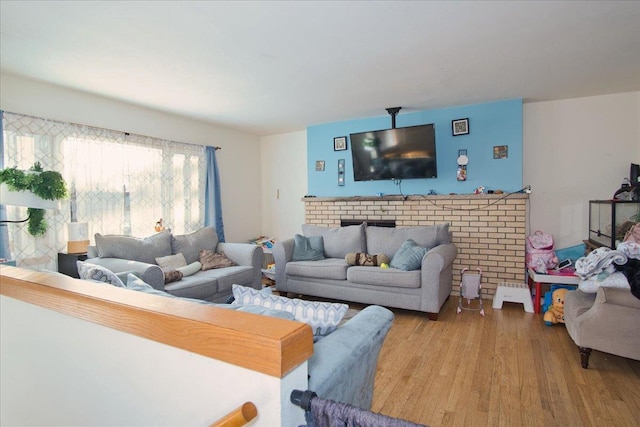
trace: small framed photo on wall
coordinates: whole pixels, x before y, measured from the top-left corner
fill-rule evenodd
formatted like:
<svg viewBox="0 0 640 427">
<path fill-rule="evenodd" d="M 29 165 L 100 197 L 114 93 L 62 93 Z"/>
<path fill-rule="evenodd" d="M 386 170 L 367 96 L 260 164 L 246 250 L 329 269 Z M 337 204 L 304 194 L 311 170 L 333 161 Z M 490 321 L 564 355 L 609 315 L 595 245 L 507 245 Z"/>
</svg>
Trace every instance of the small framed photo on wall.
<svg viewBox="0 0 640 427">
<path fill-rule="evenodd" d="M 315 165 L 315 170 L 318 171 L 324 171 L 325 169 L 325 161 L 323 160 L 316 160 Z"/>
<path fill-rule="evenodd" d="M 462 118 L 464 119 L 460 119 L 452 120 L 452 132 L 453 136 L 465 135 L 470 133 L 469 130 L 469 119 L 467 118 Z"/>
<path fill-rule="evenodd" d="M 347 150 L 347 139 L 346 135 L 341 137 L 335 137 L 334 140 L 334 151 L 340 151 Z"/>
</svg>

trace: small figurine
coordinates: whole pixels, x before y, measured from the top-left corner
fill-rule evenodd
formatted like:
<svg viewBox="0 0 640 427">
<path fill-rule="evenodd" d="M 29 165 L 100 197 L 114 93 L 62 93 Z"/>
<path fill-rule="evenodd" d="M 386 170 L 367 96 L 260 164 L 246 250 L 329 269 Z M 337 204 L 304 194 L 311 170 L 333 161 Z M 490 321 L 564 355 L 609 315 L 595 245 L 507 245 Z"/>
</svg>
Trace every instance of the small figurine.
<svg viewBox="0 0 640 427">
<path fill-rule="evenodd" d="M 156 222 L 155 226 L 155 230 L 156 232 L 160 232 L 165 230 L 165 228 L 163 225 L 163 219 L 161 218 Z"/>
<path fill-rule="evenodd" d="M 480 186 L 475 189 L 474 194 L 483 194 L 485 189 L 485 187 L 484 186 Z"/>
</svg>

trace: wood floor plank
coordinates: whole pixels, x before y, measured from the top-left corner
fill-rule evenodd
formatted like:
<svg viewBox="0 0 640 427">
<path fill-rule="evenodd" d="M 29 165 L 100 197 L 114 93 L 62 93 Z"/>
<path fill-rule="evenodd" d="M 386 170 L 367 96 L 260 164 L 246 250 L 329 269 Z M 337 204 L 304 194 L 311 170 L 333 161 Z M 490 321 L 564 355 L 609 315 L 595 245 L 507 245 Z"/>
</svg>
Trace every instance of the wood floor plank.
<svg viewBox="0 0 640 427">
<path fill-rule="evenodd" d="M 525 313 L 521 304 L 505 303 L 501 310 L 493 310 L 490 301 L 485 301 L 485 317 L 480 316 L 477 311 L 465 311 L 456 315 L 457 297 L 446 302 L 437 322 L 431 321 L 423 314 L 402 310 L 393 310 L 396 316 L 380 354 L 372 407 L 373 411 L 431 426 L 640 426 L 640 362 L 595 351 L 591 355 L 589 370 L 581 369 L 578 351 L 563 325 L 545 326 L 541 315 Z"/>
</svg>

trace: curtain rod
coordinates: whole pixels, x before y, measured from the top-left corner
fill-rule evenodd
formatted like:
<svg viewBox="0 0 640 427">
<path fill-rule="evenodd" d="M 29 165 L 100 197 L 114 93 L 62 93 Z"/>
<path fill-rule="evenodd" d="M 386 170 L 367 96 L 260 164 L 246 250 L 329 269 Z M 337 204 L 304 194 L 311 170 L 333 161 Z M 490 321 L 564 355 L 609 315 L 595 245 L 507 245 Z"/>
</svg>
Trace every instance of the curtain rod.
<svg viewBox="0 0 640 427">
<path fill-rule="evenodd" d="M 55 123 L 64 124 L 69 124 L 77 126 L 84 126 L 90 128 L 104 130 L 108 131 L 113 132 L 121 133 L 128 137 L 131 133 L 119 130 L 105 128 L 89 125 L 72 122 L 66 122 L 58 120 L 41 117 L 25 114 L 12 112 L 4 110 L 0 110 L 6 113 L 17 115 L 34 119 L 42 120 Z M 144 135 L 134 133 L 133 135 L 144 137 L 148 137 L 153 138 L 162 139 L 169 142 L 183 144 L 189 144 L 183 142 L 171 140 Z M 222 147 L 218 146 L 212 146 L 217 151 L 222 149 Z M 199 144 L 190 144 L 191 145 L 201 145 Z"/>
</svg>

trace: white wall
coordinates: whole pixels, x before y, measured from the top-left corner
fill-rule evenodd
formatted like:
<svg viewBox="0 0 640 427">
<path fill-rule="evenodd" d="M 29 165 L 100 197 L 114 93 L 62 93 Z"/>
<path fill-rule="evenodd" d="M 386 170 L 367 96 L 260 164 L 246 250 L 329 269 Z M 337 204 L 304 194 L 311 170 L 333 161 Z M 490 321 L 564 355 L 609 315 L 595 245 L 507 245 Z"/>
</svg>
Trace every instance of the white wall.
<svg viewBox="0 0 640 427">
<path fill-rule="evenodd" d="M 307 192 L 307 140 L 306 131 L 261 137 L 260 141 L 261 149 L 262 184 L 262 226 L 263 234 L 278 239 L 292 238 L 296 233 L 301 233 L 301 226 L 304 222 L 304 204 L 302 199 Z"/>
<path fill-rule="evenodd" d="M 261 215 L 260 190 L 260 151 L 259 138 L 254 135 L 137 106 L 9 74 L 3 73 L 0 77 L 0 109 L 10 112 L 93 126 L 194 144 L 219 146 L 224 148 L 217 152 L 222 192 L 223 214 L 226 240 L 230 242 L 246 241 L 255 237 L 260 233 Z"/>
<path fill-rule="evenodd" d="M 0 295 L 0 363 L 2 367 L 0 424 L 4 426 L 33 425 L 62 426 L 76 425 L 91 426 L 207 426 L 247 401 L 252 401 L 258 409 L 258 418 L 250 425 L 273 426 L 297 426 L 304 422 L 304 411 L 288 401 L 292 389 L 307 390 L 307 362 L 303 363 L 282 379 L 270 376 L 62 314 Z"/>
<path fill-rule="evenodd" d="M 554 235 L 557 248 L 569 247 L 580 243 L 588 237 L 588 200 L 610 199 L 621 184 L 624 177 L 628 177 L 630 163 L 640 163 L 640 91 L 619 94 L 524 104 L 523 119 L 524 165 L 523 182 L 532 186 L 530 205 L 530 230 L 545 230 Z"/>
</svg>

